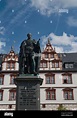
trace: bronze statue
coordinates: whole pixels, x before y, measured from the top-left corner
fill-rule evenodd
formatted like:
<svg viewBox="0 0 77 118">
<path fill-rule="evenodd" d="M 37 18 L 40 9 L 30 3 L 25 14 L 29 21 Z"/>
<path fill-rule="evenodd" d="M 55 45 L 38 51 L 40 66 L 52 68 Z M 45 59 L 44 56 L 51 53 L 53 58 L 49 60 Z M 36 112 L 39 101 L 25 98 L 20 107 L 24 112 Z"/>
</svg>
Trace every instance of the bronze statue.
<svg viewBox="0 0 77 118">
<path fill-rule="evenodd" d="M 31 38 L 32 37 L 31 33 L 28 33 L 27 36 L 28 38 L 26 40 L 22 41 L 21 45 L 20 45 L 19 60 L 19 74 L 32 74 L 36 75 L 39 74 L 39 67 L 40 63 L 41 53 L 40 42 L 39 44 L 40 38 L 37 42 L 36 40 Z"/>
</svg>

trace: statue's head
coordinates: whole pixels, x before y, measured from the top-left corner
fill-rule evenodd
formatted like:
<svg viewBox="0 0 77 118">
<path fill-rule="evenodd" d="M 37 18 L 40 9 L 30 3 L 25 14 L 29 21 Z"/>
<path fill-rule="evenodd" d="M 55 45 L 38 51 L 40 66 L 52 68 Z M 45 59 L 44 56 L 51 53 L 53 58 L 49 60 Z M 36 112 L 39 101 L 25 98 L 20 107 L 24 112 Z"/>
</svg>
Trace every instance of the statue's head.
<svg viewBox="0 0 77 118">
<path fill-rule="evenodd" d="M 31 32 L 30 34 L 29 32 L 27 35 L 28 38 L 31 38 L 32 36 Z"/>
</svg>

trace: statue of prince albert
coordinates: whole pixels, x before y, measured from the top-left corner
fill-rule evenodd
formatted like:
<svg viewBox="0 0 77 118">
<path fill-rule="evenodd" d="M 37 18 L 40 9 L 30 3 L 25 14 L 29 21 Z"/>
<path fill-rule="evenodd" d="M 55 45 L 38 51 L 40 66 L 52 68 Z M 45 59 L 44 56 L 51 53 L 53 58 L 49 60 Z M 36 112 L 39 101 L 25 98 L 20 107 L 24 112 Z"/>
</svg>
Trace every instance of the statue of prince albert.
<svg viewBox="0 0 77 118">
<path fill-rule="evenodd" d="M 30 34 L 29 32 L 27 35 L 28 38 L 26 40 L 22 41 L 21 45 L 20 45 L 19 60 L 19 74 L 32 74 L 36 75 L 39 74 L 39 69 L 41 56 L 41 52 L 40 43 L 39 44 L 40 38 L 37 42 L 36 40 L 31 38 L 32 36 L 31 32 Z"/>
</svg>

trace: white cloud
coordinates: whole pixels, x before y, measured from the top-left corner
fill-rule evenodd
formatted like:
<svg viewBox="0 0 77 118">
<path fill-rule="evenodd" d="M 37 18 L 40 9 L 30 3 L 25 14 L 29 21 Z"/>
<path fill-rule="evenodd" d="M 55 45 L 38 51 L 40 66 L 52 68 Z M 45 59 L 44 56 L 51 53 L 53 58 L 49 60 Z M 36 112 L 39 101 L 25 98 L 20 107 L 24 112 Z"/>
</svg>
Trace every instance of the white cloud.
<svg viewBox="0 0 77 118">
<path fill-rule="evenodd" d="M 67 22 L 68 25 L 70 26 L 77 27 L 77 19 L 75 19 L 75 18 L 71 16 L 72 17 L 68 17 Z"/>
<path fill-rule="evenodd" d="M 49 34 L 48 38 L 49 36 L 52 40 L 52 43 L 55 45 L 59 45 L 57 46 L 62 45 L 64 45 L 62 46 L 67 45 L 71 45 L 71 41 L 72 43 L 76 38 L 77 40 L 77 37 L 72 36 L 74 35 L 70 35 L 68 36 L 64 31 L 62 36 L 58 36 L 53 33 Z"/>
<path fill-rule="evenodd" d="M 59 47 L 55 46 L 55 51 L 59 53 L 63 53 L 64 51 L 63 52 L 63 47 Z"/>
<path fill-rule="evenodd" d="M 31 2 L 32 6 L 36 8 L 37 9 L 39 9 L 41 14 L 45 15 L 49 15 L 48 16 L 52 14 L 53 13 L 57 12 L 58 14 L 59 9 L 66 8 L 68 9 L 73 7 L 77 7 L 77 0 L 51 0 L 53 1 L 49 0 L 31 0 Z"/>
<path fill-rule="evenodd" d="M 64 8 L 66 8 L 77 7 L 77 0 L 59 0 L 62 4 Z"/>
<path fill-rule="evenodd" d="M 8 2 L 7 0 L 8 7 L 9 6 L 10 7 L 14 7 L 18 5 L 20 6 L 22 3 L 22 5 L 26 4 L 25 0 L 12 0 Z"/>
<path fill-rule="evenodd" d="M 0 53 L 4 53 L 5 51 L 4 52 L 3 47 L 7 46 L 6 45 L 6 43 L 1 41 L 0 42 Z"/>
<path fill-rule="evenodd" d="M 4 38 L 0 38 L 0 53 L 4 53 L 5 52 L 4 48 L 6 45 L 5 39 Z"/>
<path fill-rule="evenodd" d="M 58 8 L 59 7 L 55 5 L 53 8 L 53 4 L 55 4 L 55 0 L 54 3 L 52 1 L 48 0 L 31 0 L 32 6 L 32 7 L 36 7 L 34 8 L 39 9 L 40 13 L 44 15 L 50 15 L 52 13 L 56 12 Z"/>
<path fill-rule="evenodd" d="M 71 46 L 72 48 L 73 49 L 68 52 L 77 52 L 77 42 L 72 42 Z"/>
<path fill-rule="evenodd" d="M 0 40 L 0 49 L 1 49 L 3 45 L 5 48 L 6 43 L 5 45 L 5 42 L 1 42 Z"/>
<path fill-rule="evenodd" d="M 50 33 L 46 38 L 44 35 L 44 40 L 42 36 L 42 46 L 46 45 L 47 41 L 48 37 L 49 38 L 53 47 L 55 47 L 57 53 L 58 51 L 59 53 L 62 52 L 77 52 L 77 37 L 73 36 L 74 35 L 70 35 L 68 36 L 64 31 L 63 34 L 64 35 L 58 36 L 53 33 Z"/>
<path fill-rule="evenodd" d="M 0 34 L 4 35 L 5 29 L 4 27 L 0 27 Z"/>
</svg>

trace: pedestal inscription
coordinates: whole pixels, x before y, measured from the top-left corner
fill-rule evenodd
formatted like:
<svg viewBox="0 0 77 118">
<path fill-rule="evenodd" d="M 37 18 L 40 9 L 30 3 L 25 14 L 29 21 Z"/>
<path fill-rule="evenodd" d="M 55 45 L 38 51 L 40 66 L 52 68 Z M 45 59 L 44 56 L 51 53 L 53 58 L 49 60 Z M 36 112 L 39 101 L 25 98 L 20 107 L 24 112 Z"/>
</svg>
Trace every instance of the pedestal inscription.
<svg viewBox="0 0 77 118">
<path fill-rule="evenodd" d="M 36 98 L 36 94 L 37 94 L 36 87 L 34 86 L 32 87 L 31 86 L 27 86 L 25 87 L 25 86 L 21 86 L 19 87 L 19 100 L 20 102 L 19 102 L 19 107 L 21 107 L 22 108 L 23 107 L 26 110 L 25 107 L 28 109 L 32 108 L 32 109 L 36 107 L 37 104 L 37 98 Z M 38 98 L 39 101 L 39 98 Z M 32 107 L 33 107 L 33 108 Z"/>
<path fill-rule="evenodd" d="M 40 110 L 40 79 L 42 78 L 36 78 L 38 79 L 34 78 L 21 78 L 23 79 L 19 78 L 21 79 L 17 78 L 16 80 L 17 84 L 17 90 L 16 105 L 16 109 L 19 110 Z"/>
</svg>

